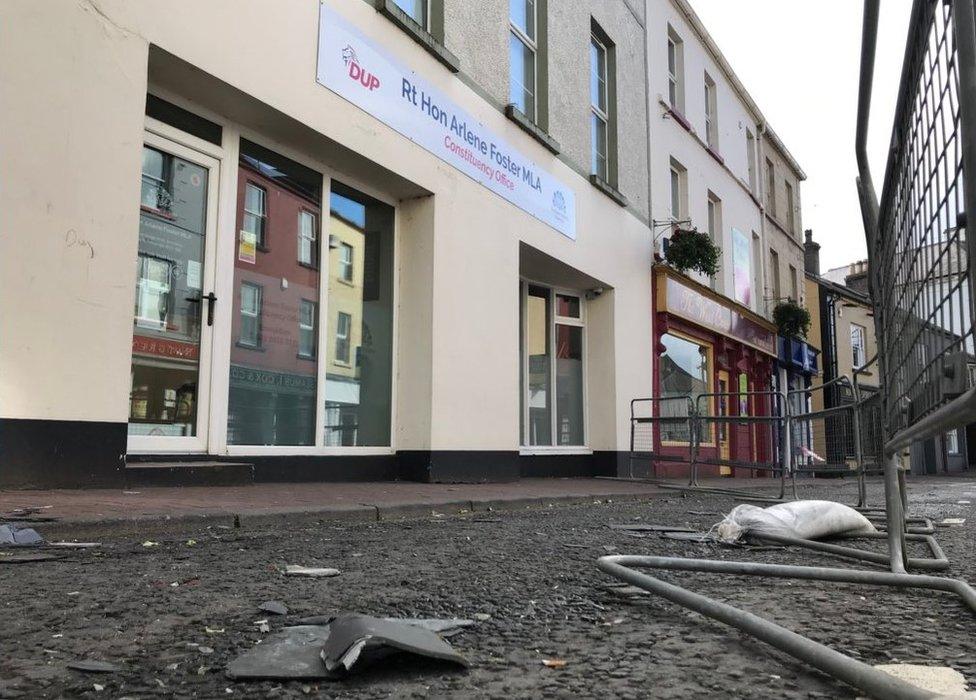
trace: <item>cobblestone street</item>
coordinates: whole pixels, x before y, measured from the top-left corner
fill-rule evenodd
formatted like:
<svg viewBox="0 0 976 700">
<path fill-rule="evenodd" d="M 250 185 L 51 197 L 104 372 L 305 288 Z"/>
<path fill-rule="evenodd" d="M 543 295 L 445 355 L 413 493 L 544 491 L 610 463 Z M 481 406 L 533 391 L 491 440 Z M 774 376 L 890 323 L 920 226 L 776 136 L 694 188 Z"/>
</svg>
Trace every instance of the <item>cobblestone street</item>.
<svg viewBox="0 0 976 700">
<path fill-rule="evenodd" d="M 594 567 L 596 558 L 610 552 L 847 566 L 840 560 L 806 551 L 720 547 L 651 537 L 638 538 L 608 527 L 612 523 L 667 524 L 707 529 L 734 505 L 731 498 L 676 495 L 643 502 L 607 502 L 501 512 L 444 513 L 372 523 L 323 521 L 311 516 L 245 518 L 237 530 L 229 519 L 100 525 L 35 525 L 49 539 L 100 540 L 101 548 L 68 551 L 60 561 L 0 566 L 3 626 L 0 632 L 0 697 L 379 697 L 468 696 L 491 697 L 587 696 L 656 697 L 854 697 L 855 692 L 736 632 L 651 596 L 623 597 L 609 589 L 617 584 Z M 665 573 L 664 577 L 762 615 L 872 664 L 900 661 L 952 666 L 971 679 L 976 676 L 972 615 L 950 595 L 801 582 Z M 404 660 L 373 666 L 341 682 L 231 682 L 224 675 L 225 664 L 266 637 L 254 623 L 269 616 L 257 607 L 272 598 L 290 607 L 288 616 L 270 616 L 271 633 L 306 616 L 355 611 L 381 616 L 473 618 L 479 623 L 450 640 L 472 663 L 468 671 Z M 965 526 L 940 528 L 937 537 L 953 565 L 948 575 L 976 579 L 973 510 L 976 481 L 933 477 L 910 482 L 912 512 L 934 518 L 967 518 Z M 832 481 L 803 485 L 801 496 L 852 500 L 854 483 Z M 343 573 L 332 579 L 285 578 L 280 572 L 288 564 L 335 566 Z M 99 659 L 120 665 L 121 672 L 94 676 L 66 668 L 76 659 Z M 881 503 L 881 482 L 870 482 L 871 504 Z M 566 661 L 562 668 L 543 665 L 546 658 Z"/>
</svg>

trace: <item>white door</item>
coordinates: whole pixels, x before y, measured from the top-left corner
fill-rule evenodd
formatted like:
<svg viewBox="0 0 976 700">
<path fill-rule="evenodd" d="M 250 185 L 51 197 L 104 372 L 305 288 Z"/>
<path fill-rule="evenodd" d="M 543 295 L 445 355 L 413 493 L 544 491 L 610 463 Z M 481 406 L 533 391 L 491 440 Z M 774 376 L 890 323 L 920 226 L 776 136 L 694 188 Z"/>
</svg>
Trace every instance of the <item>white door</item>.
<svg viewBox="0 0 976 700">
<path fill-rule="evenodd" d="M 136 285 L 134 301 L 128 452 L 206 452 L 208 442 L 214 317 L 229 307 L 214 296 L 216 231 L 219 160 L 147 131 L 142 154 L 142 179 Z"/>
</svg>

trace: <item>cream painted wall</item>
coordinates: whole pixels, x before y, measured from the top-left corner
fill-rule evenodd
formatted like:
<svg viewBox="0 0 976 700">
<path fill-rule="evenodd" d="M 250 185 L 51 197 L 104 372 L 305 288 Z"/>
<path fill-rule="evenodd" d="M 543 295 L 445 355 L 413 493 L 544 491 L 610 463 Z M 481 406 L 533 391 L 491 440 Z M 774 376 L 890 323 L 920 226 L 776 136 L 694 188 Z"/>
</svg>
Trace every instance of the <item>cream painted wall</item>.
<svg viewBox="0 0 976 700">
<path fill-rule="evenodd" d="M 45 3 L 17 0 L 0 5 L 0 83 L 6 102 L 17 105 L 0 131 L 0 217 L 0 416 L 125 422 L 128 410 L 131 319 L 138 223 L 139 167 L 150 43 L 308 127 L 323 144 L 315 155 L 342 173 L 344 155 L 326 146 L 329 138 L 434 195 L 400 202 L 395 446 L 400 449 L 516 449 L 518 444 L 518 308 L 519 240 L 612 287 L 613 312 L 598 327 L 614 337 L 602 350 L 599 337 L 590 339 L 603 358 L 590 364 L 590 422 L 591 446 L 597 449 L 627 449 L 627 402 L 651 387 L 650 238 L 644 225 L 504 117 L 366 3 L 329 0 L 329 4 L 498 134 L 576 191 L 578 240 L 573 242 L 507 203 L 315 82 L 318 4 L 261 0 L 165 1 L 67 0 Z M 244 118 L 246 128 L 261 133 L 244 99 L 212 106 L 229 123 Z M 77 237 L 69 246 L 64 237 L 72 229 Z M 382 193 L 383 181 L 365 183 Z"/>
</svg>

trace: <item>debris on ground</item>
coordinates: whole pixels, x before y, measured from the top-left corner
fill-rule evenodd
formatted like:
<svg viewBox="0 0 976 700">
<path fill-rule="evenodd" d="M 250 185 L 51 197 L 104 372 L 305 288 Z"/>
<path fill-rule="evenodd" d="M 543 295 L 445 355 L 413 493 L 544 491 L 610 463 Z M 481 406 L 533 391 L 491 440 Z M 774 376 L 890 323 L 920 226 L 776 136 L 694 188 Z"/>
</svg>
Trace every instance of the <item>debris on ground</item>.
<svg viewBox="0 0 976 700">
<path fill-rule="evenodd" d="M 68 663 L 67 668 L 88 673 L 114 673 L 122 670 L 120 666 L 108 662 L 97 660 L 76 660 Z"/>
<path fill-rule="evenodd" d="M 693 528 L 681 526 L 654 525 L 644 524 L 622 524 L 612 523 L 608 526 L 612 529 L 630 532 L 696 532 Z"/>
<path fill-rule="evenodd" d="M 287 565 L 284 572 L 286 576 L 324 577 L 332 577 L 340 575 L 340 570 L 333 568 L 327 568 L 307 567 L 299 565 Z"/>
<path fill-rule="evenodd" d="M 316 616 L 304 620 L 321 620 L 321 624 L 305 624 L 283 628 L 234 660 L 227 666 L 226 673 L 229 678 L 240 680 L 249 679 L 288 679 L 321 680 L 333 677 L 326 664 L 324 655 L 335 625 L 339 623 L 338 632 L 343 636 L 333 642 L 340 657 L 349 661 L 349 667 L 377 660 L 381 657 L 399 650 L 429 656 L 425 651 L 430 648 L 441 654 L 449 654 L 448 660 L 460 659 L 457 663 L 466 664 L 442 638 L 458 633 L 464 628 L 475 624 L 473 620 L 421 618 L 376 618 L 360 615 Z M 356 646 L 356 658 L 347 658 L 352 646 Z M 357 622 L 360 618 L 377 624 Z"/>
<path fill-rule="evenodd" d="M 286 605 L 279 601 L 274 600 L 270 600 L 261 604 L 258 608 L 261 612 L 266 612 L 277 615 L 288 615 L 289 609 Z"/>
<path fill-rule="evenodd" d="M 365 615 L 351 614 L 338 617 L 330 626 L 329 636 L 321 651 L 321 656 L 329 673 L 343 673 L 352 670 L 354 666 L 366 665 L 395 651 L 436 659 L 466 667 L 469 663 L 441 637 L 427 629 L 397 621 L 384 620 Z"/>
<path fill-rule="evenodd" d="M 43 537 L 34 529 L 13 523 L 0 525 L 0 546 L 36 546 L 44 543 Z"/>
<path fill-rule="evenodd" d="M 101 543 L 93 542 L 82 542 L 61 541 L 57 542 L 51 542 L 47 544 L 52 547 L 87 549 L 85 548 L 96 548 L 101 546 Z"/>
<path fill-rule="evenodd" d="M 146 548 L 150 548 L 154 547 L 159 546 L 160 542 L 151 541 L 147 540 L 142 543 L 142 546 Z"/>
<path fill-rule="evenodd" d="M 834 535 L 874 533 L 876 529 L 866 517 L 853 508 L 837 502 L 817 500 L 801 500 L 777 504 L 764 508 L 748 504 L 742 504 L 735 507 L 714 528 L 720 540 L 724 542 L 735 542 L 748 534 L 761 535 L 766 534 L 807 539 L 817 539 Z"/>
<path fill-rule="evenodd" d="M 874 665 L 874 667 L 919 688 L 934 693 L 933 697 L 967 697 L 967 683 L 964 675 L 952 668 L 943 666 L 929 666 L 907 663 Z"/>
<path fill-rule="evenodd" d="M 937 524 L 943 526 L 961 526 L 965 524 L 966 520 L 965 518 L 946 518 Z"/>
<path fill-rule="evenodd" d="M 543 665 L 550 668 L 562 668 L 566 666 L 567 662 L 562 659 L 543 659 L 542 662 Z"/>
<path fill-rule="evenodd" d="M 0 564 L 18 564 L 39 562 L 56 561 L 62 559 L 57 556 L 49 554 L 32 553 L 30 554 L 21 554 L 0 556 Z"/>
</svg>

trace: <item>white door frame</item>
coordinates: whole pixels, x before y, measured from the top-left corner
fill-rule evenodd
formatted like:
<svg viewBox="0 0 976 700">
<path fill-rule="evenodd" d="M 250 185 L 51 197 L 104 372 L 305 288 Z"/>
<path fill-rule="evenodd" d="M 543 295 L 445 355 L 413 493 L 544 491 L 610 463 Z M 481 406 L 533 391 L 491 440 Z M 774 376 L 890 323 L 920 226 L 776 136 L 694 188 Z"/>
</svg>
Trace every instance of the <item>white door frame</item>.
<svg viewBox="0 0 976 700">
<path fill-rule="evenodd" d="M 214 328 L 208 315 L 208 323 L 201 322 L 199 348 L 196 406 L 196 435 L 191 437 L 177 436 L 152 436 L 130 435 L 127 440 L 127 453 L 204 453 L 208 452 L 211 417 L 210 413 L 213 365 Z M 203 274 L 201 295 L 215 291 L 218 220 L 218 195 L 220 184 L 220 159 L 213 155 L 202 152 L 159 134 L 148 119 L 143 143 L 206 168 L 208 172 Z M 218 298 L 215 316 L 219 319 L 223 310 L 228 308 L 229 300 Z M 201 313 L 201 321 L 206 314 Z"/>
</svg>

